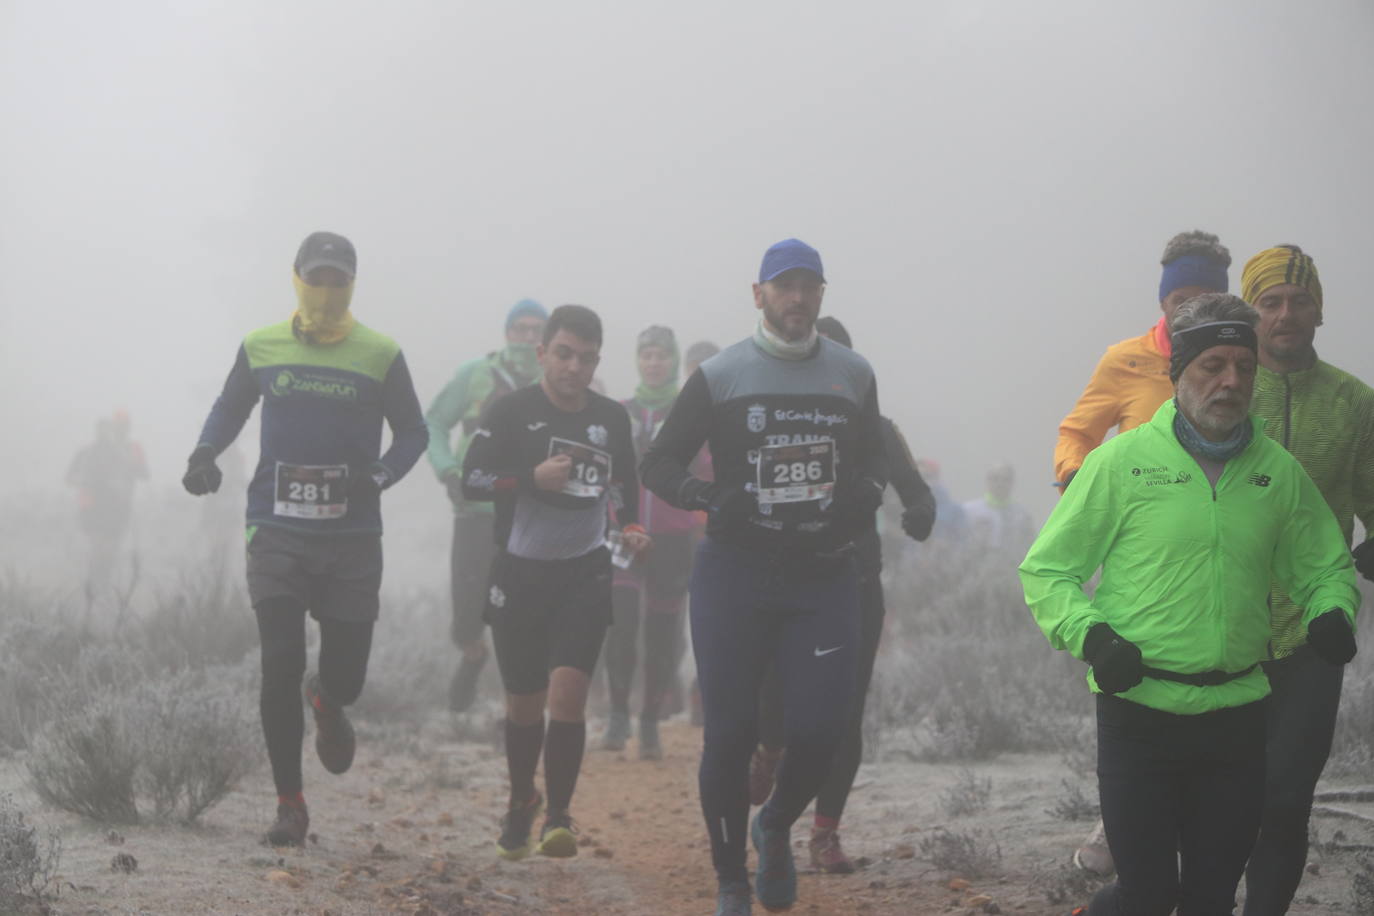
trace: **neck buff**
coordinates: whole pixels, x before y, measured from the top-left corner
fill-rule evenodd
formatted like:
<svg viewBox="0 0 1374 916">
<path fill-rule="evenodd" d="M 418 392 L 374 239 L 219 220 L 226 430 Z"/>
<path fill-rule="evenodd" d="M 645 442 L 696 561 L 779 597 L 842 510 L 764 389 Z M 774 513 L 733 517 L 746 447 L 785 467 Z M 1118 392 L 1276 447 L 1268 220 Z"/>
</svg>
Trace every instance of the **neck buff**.
<svg viewBox="0 0 1374 916">
<path fill-rule="evenodd" d="M 766 353 L 777 358 L 796 361 L 811 357 L 817 346 L 819 335 L 813 326 L 808 336 L 801 341 L 790 342 L 774 332 L 768 325 L 764 317 L 760 315 L 753 338 L 754 343 Z"/>
<path fill-rule="evenodd" d="M 1218 292 L 1228 292 L 1228 277 L 1227 266 L 1209 257 L 1194 254 L 1180 256 L 1164 265 L 1159 290 L 1159 299 L 1161 303 L 1173 291 L 1182 287 L 1195 286 Z"/>
<path fill-rule="evenodd" d="M 509 343 L 499 352 L 499 357 L 502 364 L 522 385 L 531 383 L 538 377 L 539 369 L 536 348 L 534 344 L 516 343 Z"/>
<path fill-rule="evenodd" d="M 1212 442 L 1204 437 L 1187 418 L 1174 400 L 1176 411 L 1173 424 L 1175 436 L 1186 451 L 1195 456 L 1221 462 L 1228 461 L 1241 453 L 1249 444 L 1253 436 L 1253 427 L 1248 418 L 1241 421 L 1228 439 L 1222 442 Z"/>
<path fill-rule="evenodd" d="M 312 286 L 306 283 L 293 271 L 293 281 L 299 306 L 292 317 L 292 327 L 295 334 L 310 343 L 319 344 L 333 344 L 345 340 L 357 322 L 349 310 L 354 285 L 352 280 L 346 287 Z"/>
<path fill-rule="evenodd" d="M 1270 287 L 1283 284 L 1292 284 L 1305 288 L 1315 299 L 1319 313 L 1323 304 L 1322 287 L 1313 259 L 1295 246 L 1282 245 L 1259 252 L 1248 261 L 1242 272 L 1241 289 L 1243 299 L 1253 305 L 1260 295 Z"/>
<path fill-rule="evenodd" d="M 1245 346 L 1257 355 L 1257 339 L 1255 331 L 1248 322 L 1241 321 L 1219 321 L 1199 325 L 1174 333 L 1171 338 L 1172 350 L 1170 361 L 1170 380 L 1175 383 L 1189 364 L 1206 350 L 1216 346 L 1226 345 Z"/>
<path fill-rule="evenodd" d="M 1153 339 L 1162 354 L 1167 358 L 1172 357 L 1172 343 L 1167 326 L 1167 317 L 1162 315 L 1153 330 Z"/>
</svg>

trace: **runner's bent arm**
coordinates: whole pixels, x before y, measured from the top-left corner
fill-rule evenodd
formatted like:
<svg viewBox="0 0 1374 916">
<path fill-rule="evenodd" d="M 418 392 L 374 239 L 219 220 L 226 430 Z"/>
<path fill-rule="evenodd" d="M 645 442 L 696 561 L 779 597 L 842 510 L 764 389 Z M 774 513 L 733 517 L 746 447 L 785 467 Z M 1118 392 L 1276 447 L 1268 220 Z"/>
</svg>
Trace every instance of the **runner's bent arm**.
<svg viewBox="0 0 1374 916">
<path fill-rule="evenodd" d="M 462 468 L 452 449 L 452 431 L 462 420 L 471 406 L 471 381 L 477 362 L 473 361 L 464 364 L 435 398 L 425 416 L 429 432 L 428 457 L 437 477 L 441 480 L 448 476 L 461 474 Z"/>
<path fill-rule="evenodd" d="M 462 473 L 462 486 L 464 499 L 474 502 L 491 502 L 506 494 L 512 494 L 521 489 L 531 490 L 534 486 L 533 468 L 515 468 L 510 399 L 502 399 L 491 406 L 473 437 L 466 453 Z"/>
<path fill-rule="evenodd" d="M 1063 495 L 1020 566 L 1019 573 L 1028 606 L 1051 645 L 1083 659 L 1083 641 L 1090 627 L 1107 621 L 1083 590 L 1083 585 L 1101 565 L 1120 527 L 1122 514 L 1117 505 L 1119 488 L 1111 485 L 1113 469 L 1089 455 L 1073 484 Z"/>
<path fill-rule="evenodd" d="M 392 434 L 391 445 L 380 460 L 389 475 L 388 487 L 401 479 L 412 468 L 426 448 L 429 435 L 408 368 L 402 353 L 398 351 L 384 379 L 383 394 L 383 412 Z"/>
<path fill-rule="evenodd" d="M 883 416 L 881 423 L 891 485 L 898 495 L 904 508 L 920 505 L 930 507 L 933 512 L 934 496 L 916 466 L 904 437 L 893 421 Z"/>
<path fill-rule="evenodd" d="M 242 429 L 260 395 L 258 384 L 249 365 L 246 349 L 240 345 L 235 362 L 225 382 L 221 393 L 215 402 L 203 427 L 197 445 L 210 448 L 216 456 L 231 444 Z"/>
<path fill-rule="evenodd" d="M 709 483 L 691 474 L 689 468 L 708 437 L 713 407 L 707 380 L 699 368 L 687 381 L 640 465 L 639 472 L 645 487 L 672 506 L 683 509 L 703 509 L 705 505 L 702 495 Z"/>
<path fill-rule="evenodd" d="M 616 511 L 616 520 L 621 528 L 639 522 L 639 482 L 635 467 L 635 452 L 628 414 L 622 408 L 616 420 L 616 426 L 610 431 L 611 441 L 619 445 L 611 457 L 615 471 L 613 478 L 612 503 Z"/>
<path fill-rule="evenodd" d="M 1088 453 L 1101 444 L 1110 430 L 1121 421 L 1121 393 L 1119 383 L 1111 378 L 1112 371 L 1105 354 L 1095 368 L 1086 388 L 1075 405 L 1059 426 L 1059 435 L 1054 456 L 1056 480 L 1064 481 L 1068 474 L 1079 469 Z"/>
</svg>

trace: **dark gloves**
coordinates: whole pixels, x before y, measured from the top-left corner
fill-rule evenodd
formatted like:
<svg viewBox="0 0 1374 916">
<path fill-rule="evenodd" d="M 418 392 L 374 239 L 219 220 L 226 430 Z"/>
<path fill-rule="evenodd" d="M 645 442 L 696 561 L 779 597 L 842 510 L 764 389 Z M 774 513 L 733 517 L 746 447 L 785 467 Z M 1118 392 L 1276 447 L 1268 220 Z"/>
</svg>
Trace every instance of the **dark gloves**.
<svg viewBox="0 0 1374 916">
<path fill-rule="evenodd" d="M 1116 694 L 1133 688 L 1143 680 L 1144 670 L 1141 651 L 1136 645 L 1122 638 L 1107 623 L 1099 623 L 1090 628 L 1084 640 L 1083 649 L 1084 657 L 1092 667 L 1094 678 L 1100 689 L 1106 694 Z"/>
<path fill-rule="evenodd" d="M 904 510 L 901 520 L 902 530 L 915 541 L 923 542 L 931 535 L 936 518 L 936 506 L 933 496 L 925 499 Z"/>
<path fill-rule="evenodd" d="M 460 504 L 465 500 L 463 492 L 461 472 L 446 474 L 441 480 L 446 488 L 450 500 L 455 506 Z"/>
<path fill-rule="evenodd" d="M 222 473 L 215 464 L 215 452 L 210 446 L 200 445 L 192 452 L 188 460 L 188 468 L 182 479 L 183 486 L 190 495 L 199 496 L 217 492 L 222 482 Z"/>
<path fill-rule="evenodd" d="M 1058 485 L 1061 491 L 1061 495 L 1066 492 L 1072 481 L 1078 472 L 1078 468 L 1068 472 L 1062 481 Z"/>
<path fill-rule="evenodd" d="M 1353 659 L 1357 651 L 1355 637 L 1345 613 L 1342 609 L 1333 609 L 1322 614 L 1308 624 L 1308 643 L 1321 658 L 1334 665 L 1345 665 Z"/>
<path fill-rule="evenodd" d="M 1356 570 L 1367 580 L 1374 581 L 1374 537 L 1371 537 L 1353 549 L 1352 554 Z"/>
<path fill-rule="evenodd" d="M 350 476 L 349 487 L 349 496 L 361 498 L 378 493 L 393 482 L 391 472 L 379 461 L 373 463 L 366 472 Z"/>
<path fill-rule="evenodd" d="M 742 486 L 726 487 L 717 483 L 704 481 L 697 478 L 690 478 L 681 486 L 681 504 L 683 508 L 705 511 L 712 520 L 727 527 L 745 521 L 750 514 L 757 510 L 757 501 L 754 495 Z"/>
<path fill-rule="evenodd" d="M 836 485 L 835 501 L 841 503 L 845 511 L 858 515 L 870 515 L 882 507 L 884 498 L 885 486 L 872 478 L 864 477 L 844 487 Z"/>
</svg>

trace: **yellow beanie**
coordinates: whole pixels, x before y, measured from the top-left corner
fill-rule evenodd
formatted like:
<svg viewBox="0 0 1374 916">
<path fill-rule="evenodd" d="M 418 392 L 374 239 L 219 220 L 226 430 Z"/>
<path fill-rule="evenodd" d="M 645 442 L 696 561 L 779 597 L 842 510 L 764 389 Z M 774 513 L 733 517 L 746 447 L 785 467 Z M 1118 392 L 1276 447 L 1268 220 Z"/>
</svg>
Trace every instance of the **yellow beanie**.
<svg viewBox="0 0 1374 916">
<path fill-rule="evenodd" d="M 1279 245 L 1260 252 L 1252 257 L 1245 266 L 1242 274 L 1241 287 L 1242 298 L 1252 306 L 1265 290 L 1280 284 L 1293 284 L 1304 288 L 1314 297 L 1319 311 L 1322 306 L 1322 289 L 1317 270 L 1312 258 L 1295 245 Z"/>
</svg>

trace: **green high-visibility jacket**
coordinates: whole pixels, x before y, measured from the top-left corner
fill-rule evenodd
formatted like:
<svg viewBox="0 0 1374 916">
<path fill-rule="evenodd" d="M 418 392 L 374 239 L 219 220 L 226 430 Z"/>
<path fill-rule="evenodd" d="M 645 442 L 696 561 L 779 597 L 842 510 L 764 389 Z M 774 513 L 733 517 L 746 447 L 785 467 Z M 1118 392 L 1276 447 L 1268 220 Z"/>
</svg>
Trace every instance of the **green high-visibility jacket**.
<svg viewBox="0 0 1374 916">
<path fill-rule="evenodd" d="M 1222 685 L 1200 686 L 1149 677 L 1121 697 L 1175 714 L 1195 714 L 1257 701 L 1269 693 L 1269 683 L 1258 662 L 1267 658 L 1271 629 L 1267 599 L 1271 581 L 1279 581 L 1305 609 L 1303 624 L 1333 608 L 1344 609 L 1352 626 L 1360 598 L 1348 546 L 1328 506 L 1306 472 L 1280 444 L 1264 436 L 1258 419 L 1253 439 L 1241 454 L 1227 462 L 1214 490 L 1197 461 L 1179 444 L 1173 430 L 1176 405 L 1169 399 L 1148 423 L 1122 434 L 1090 453 L 1019 568 L 1027 602 L 1050 644 L 1083 659 L 1083 640 L 1090 627 L 1104 622 L 1141 649 L 1145 666 L 1180 673 L 1252 671 Z M 1091 599 L 1082 588 L 1100 567 L 1102 579 Z"/>
<path fill-rule="evenodd" d="M 1358 516 L 1370 537 L 1374 537 L 1374 391 L 1358 379 L 1319 359 L 1311 368 L 1282 374 L 1258 368 L 1251 412 L 1263 420 L 1266 435 L 1283 445 L 1300 462 L 1328 503 L 1348 543 L 1353 535 L 1353 519 Z M 1274 657 L 1284 658 L 1306 641 L 1301 606 L 1276 586 L 1271 599 Z"/>
</svg>

